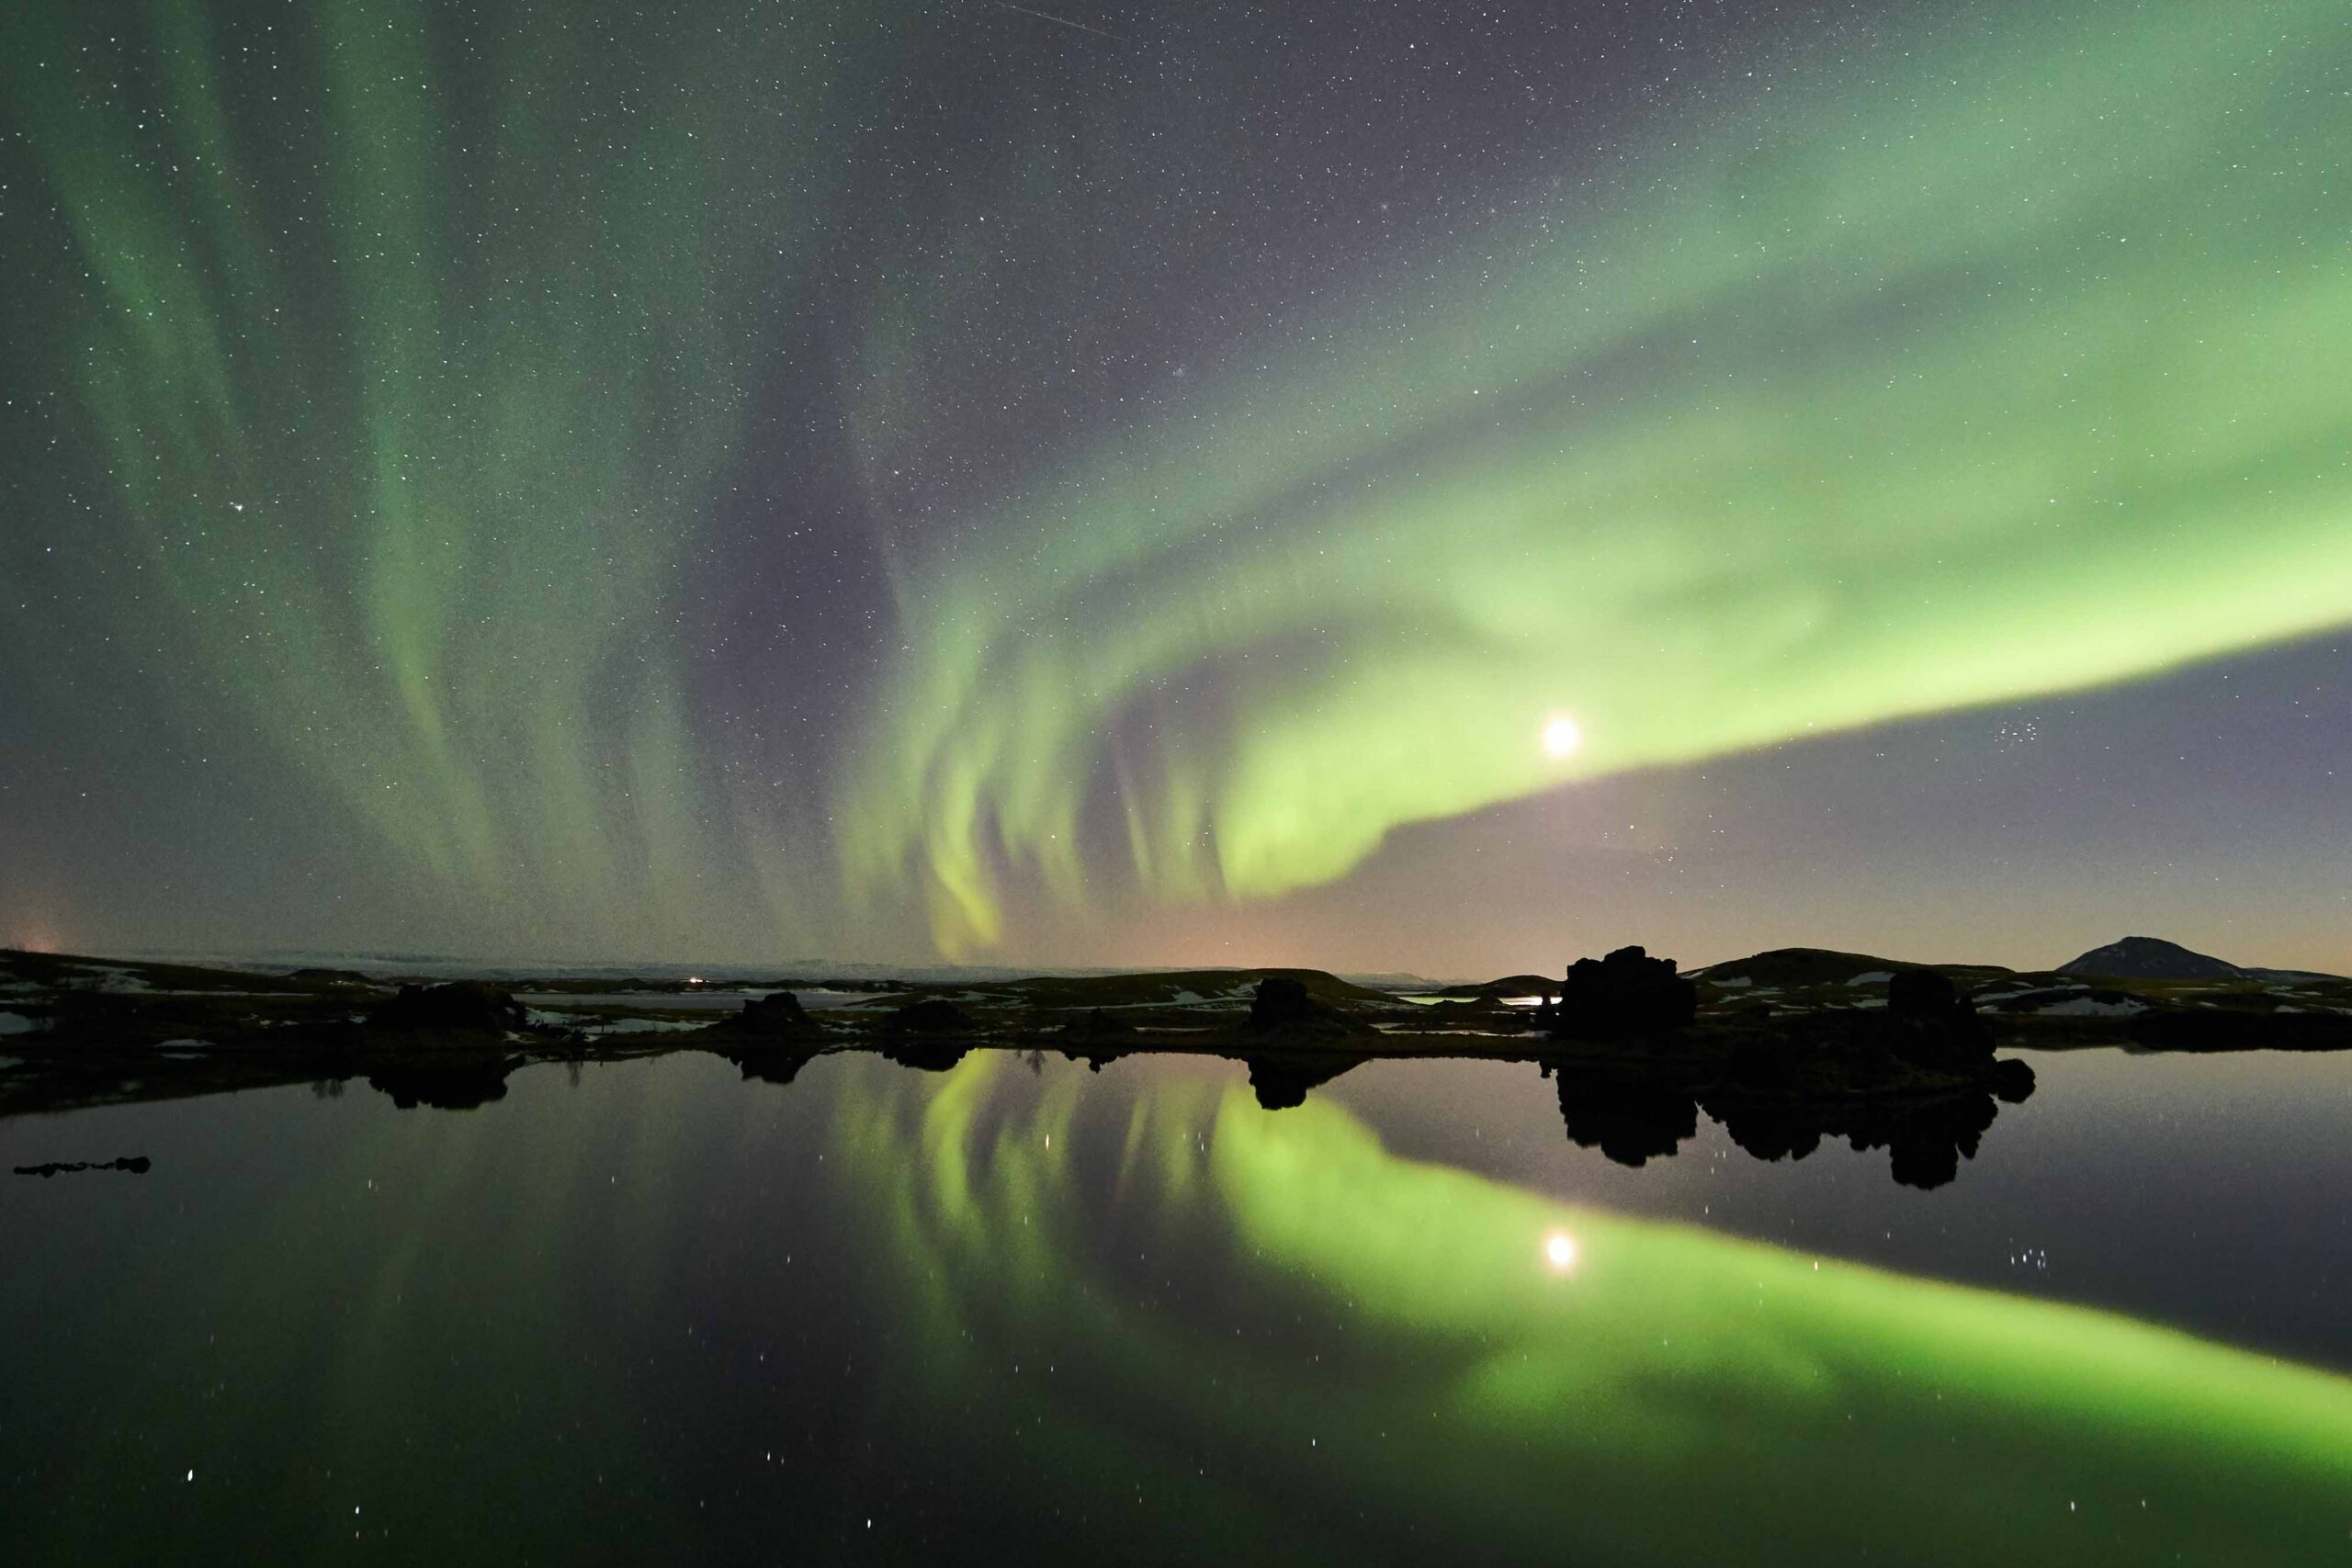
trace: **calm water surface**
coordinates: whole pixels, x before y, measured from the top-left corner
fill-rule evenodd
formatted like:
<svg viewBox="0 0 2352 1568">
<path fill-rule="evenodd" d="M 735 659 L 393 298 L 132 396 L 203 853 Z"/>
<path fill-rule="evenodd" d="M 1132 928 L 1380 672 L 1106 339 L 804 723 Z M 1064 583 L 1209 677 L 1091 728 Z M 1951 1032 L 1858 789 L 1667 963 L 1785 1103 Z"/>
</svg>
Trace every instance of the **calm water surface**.
<svg viewBox="0 0 2352 1568">
<path fill-rule="evenodd" d="M 10 1562 L 2345 1562 L 2352 1546 L 2352 1059 L 2142 1056 L 2040 1055 L 2041 1092 L 2002 1113 L 1953 1185 L 1925 1192 L 1892 1183 L 1884 1151 L 1759 1164 L 1706 1123 L 1678 1156 L 1627 1169 L 1566 1140 L 1553 1088 L 1527 1066 L 1369 1064 L 1284 1111 L 1262 1112 L 1226 1064 L 1132 1059 L 1102 1071 L 989 1052 L 938 1076 L 851 1055 L 816 1061 L 790 1086 L 749 1083 L 707 1055 L 516 1074 L 506 1100 L 470 1112 L 403 1111 L 358 1083 L 0 1122 L 0 1166 L 149 1155 L 153 1170 L 0 1181 L 0 1559 Z"/>
</svg>

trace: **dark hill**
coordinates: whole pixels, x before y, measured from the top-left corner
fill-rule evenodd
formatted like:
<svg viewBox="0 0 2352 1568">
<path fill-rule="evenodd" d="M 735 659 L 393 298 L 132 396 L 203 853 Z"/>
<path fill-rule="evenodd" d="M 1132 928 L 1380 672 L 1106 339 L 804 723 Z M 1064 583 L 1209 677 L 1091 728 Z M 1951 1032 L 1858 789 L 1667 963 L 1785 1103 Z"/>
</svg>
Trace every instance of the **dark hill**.
<svg viewBox="0 0 2352 1568">
<path fill-rule="evenodd" d="M 1528 974 L 1503 976 L 1487 982 L 1449 985 L 1429 993 L 1442 998 L 1458 999 L 1495 998 L 1532 996 L 1555 997 L 1561 990 L 1562 981 L 1556 977 Z"/>
<path fill-rule="evenodd" d="M 1724 961 L 1694 972 L 1697 978 L 1718 985 L 1744 980 L 1758 986 L 1776 987 L 1847 985 L 1864 974 L 1885 976 L 1905 969 L 1931 967 L 1952 977 L 1980 979 L 2010 973 L 1997 966 L 1957 964 L 1923 965 L 1874 955 L 1838 951 L 1800 947 L 1767 951 L 1747 958 Z"/>
<path fill-rule="evenodd" d="M 2057 972 L 2072 976 L 2150 979 L 2235 979 L 2245 972 L 2222 960 L 2197 953 L 2164 940 L 2133 935 L 2086 953 L 2060 966 Z"/>
</svg>

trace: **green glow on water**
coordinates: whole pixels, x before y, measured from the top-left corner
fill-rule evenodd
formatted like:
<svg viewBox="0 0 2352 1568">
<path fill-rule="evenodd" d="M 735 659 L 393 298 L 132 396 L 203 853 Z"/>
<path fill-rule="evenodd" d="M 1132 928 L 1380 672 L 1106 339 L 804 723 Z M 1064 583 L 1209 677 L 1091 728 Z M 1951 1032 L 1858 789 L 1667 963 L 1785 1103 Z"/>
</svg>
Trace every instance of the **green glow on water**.
<svg viewBox="0 0 2352 1568">
<path fill-rule="evenodd" d="M 985 1476 L 967 1428 L 1039 1430 L 1081 1497 L 1090 1480 L 1156 1472 L 1138 1502 L 1154 1529 L 1307 1561 L 1348 1536 L 1376 1555 L 1415 1529 L 1474 1561 L 1552 1550 L 1611 1562 L 1812 1562 L 1862 1550 L 1888 1561 L 2110 1562 L 2320 1560 L 2352 1531 L 2352 1382 L 2109 1314 L 1914 1279 L 1682 1227 L 1569 1207 L 1476 1176 L 1392 1156 L 1347 1112 L 1323 1101 L 1267 1114 L 1239 1090 L 1181 1082 L 1139 1094 L 1125 1122 L 1090 1122 L 1068 1076 L 1024 1111 L 995 1058 L 977 1058 L 934 1087 L 875 1073 L 849 1086 L 843 1133 L 859 1189 L 875 1197 L 876 1257 L 914 1304 L 924 1355 L 905 1407 Z M 1080 1147 L 1117 1173 L 1107 1193 L 1069 1179 Z M 1574 1236 L 1574 1267 L 1554 1268 L 1546 1241 Z"/>
</svg>

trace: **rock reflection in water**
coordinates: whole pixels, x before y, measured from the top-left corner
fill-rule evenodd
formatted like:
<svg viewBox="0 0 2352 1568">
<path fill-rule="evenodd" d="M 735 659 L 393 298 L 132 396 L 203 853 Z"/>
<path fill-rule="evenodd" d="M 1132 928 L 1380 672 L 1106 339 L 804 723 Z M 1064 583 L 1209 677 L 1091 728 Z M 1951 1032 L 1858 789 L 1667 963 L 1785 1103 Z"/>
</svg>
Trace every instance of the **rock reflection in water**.
<svg viewBox="0 0 2352 1568">
<path fill-rule="evenodd" d="M 1758 1160 L 1804 1159 L 1827 1138 L 1844 1137 L 1857 1153 L 1883 1147 L 1889 1151 L 1893 1178 L 1900 1185 L 1930 1190 L 1955 1180 L 1962 1157 L 1973 1158 L 2003 1100 L 2019 1103 L 2034 1091 L 2031 1068 L 2015 1061 L 2004 1063 L 1996 1088 L 1914 1097 L 1806 1099 L 1761 1097 L 1715 1089 L 1693 1091 L 1565 1063 L 1547 1063 L 1545 1071 L 1555 1077 L 1563 1122 L 1570 1141 L 1631 1168 L 1673 1155 L 1696 1134 L 1701 1111 L 1722 1124 L 1734 1144 Z"/>
</svg>

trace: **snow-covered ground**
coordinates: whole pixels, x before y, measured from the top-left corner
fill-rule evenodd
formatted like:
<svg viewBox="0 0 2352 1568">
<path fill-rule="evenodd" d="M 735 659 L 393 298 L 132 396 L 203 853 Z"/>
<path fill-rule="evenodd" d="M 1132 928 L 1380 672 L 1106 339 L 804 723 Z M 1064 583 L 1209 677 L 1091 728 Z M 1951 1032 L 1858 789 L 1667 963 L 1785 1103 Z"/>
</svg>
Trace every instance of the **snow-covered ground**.
<svg viewBox="0 0 2352 1568">
<path fill-rule="evenodd" d="M 2089 997 L 2073 997 L 2062 1001 L 2046 1004 L 2035 1010 L 2040 1016 L 2055 1017 L 2129 1017 L 2148 1010 L 2146 1004 L 2134 1000 L 2102 1001 Z"/>
</svg>

